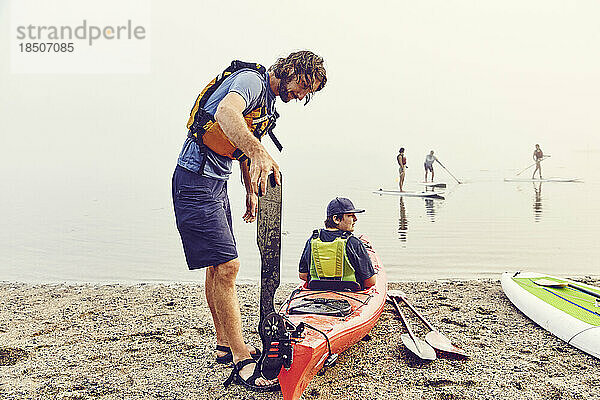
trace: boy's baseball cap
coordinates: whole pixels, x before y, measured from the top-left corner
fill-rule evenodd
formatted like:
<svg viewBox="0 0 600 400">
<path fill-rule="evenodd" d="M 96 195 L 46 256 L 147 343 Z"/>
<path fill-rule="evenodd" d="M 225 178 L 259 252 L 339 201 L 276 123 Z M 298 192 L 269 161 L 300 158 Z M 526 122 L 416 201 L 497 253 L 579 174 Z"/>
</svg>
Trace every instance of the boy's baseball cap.
<svg viewBox="0 0 600 400">
<path fill-rule="evenodd" d="M 361 213 L 366 211 L 363 209 L 357 209 L 349 199 L 341 197 L 337 197 L 330 201 L 327 207 L 327 217 L 338 214 L 357 213 Z"/>
</svg>

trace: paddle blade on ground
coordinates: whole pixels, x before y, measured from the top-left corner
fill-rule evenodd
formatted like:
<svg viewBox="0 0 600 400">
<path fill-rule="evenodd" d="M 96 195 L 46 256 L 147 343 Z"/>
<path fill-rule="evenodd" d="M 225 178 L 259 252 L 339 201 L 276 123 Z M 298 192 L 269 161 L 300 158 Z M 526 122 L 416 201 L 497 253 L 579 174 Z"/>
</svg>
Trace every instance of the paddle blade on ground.
<svg viewBox="0 0 600 400">
<path fill-rule="evenodd" d="M 412 337 L 408 334 L 401 334 L 401 339 L 404 344 L 409 350 L 420 358 L 426 360 L 436 360 L 436 353 L 434 349 L 426 342 L 416 337 Z"/>
<path fill-rule="evenodd" d="M 397 298 L 403 301 L 415 315 L 417 315 L 421 320 L 431 331 L 425 336 L 425 340 L 434 348 L 443 352 L 455 354 L 464 357 L 468 357 L 467 353 L 463 350 L 453 345 L 449 339 L 441 333 L 426 320 L 424 316 L 416 310 L 412 304 L 408 301 L 404 292 L 400 290 L 388 290 L 387 293 L 389 298 L 393 299 Z"/>
<path fill-rule="evenodd" d="M 468 357 L 468 354 L 464 350 L 454 346 L 448 338 L 439 332 L 434 330 L 426 334 L 425 341 L 431 345 L 434 348 L 443 352 L 450 353 L 458 355 L 462 357 Z"/>
<path fill-rule="evenodd" d="M 435 350 L 428 344 L 424 341 L 416 337 L 412 331 L 408 321 L 401 310 L 394 297 L 388 296 L 388 298 L 392 303 L 397 312 L 406 328 L 409 334 L 402 334 L 401 339 L 405 346 L 414 354 L 422 359 L 429 360 L 436 360 L 436 355 Z"/>
</svg>

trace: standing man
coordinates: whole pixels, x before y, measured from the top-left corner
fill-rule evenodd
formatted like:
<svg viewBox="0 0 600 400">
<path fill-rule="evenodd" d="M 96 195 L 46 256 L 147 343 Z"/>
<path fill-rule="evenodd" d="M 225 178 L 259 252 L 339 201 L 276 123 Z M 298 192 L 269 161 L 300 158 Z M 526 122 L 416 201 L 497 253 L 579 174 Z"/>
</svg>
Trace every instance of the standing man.
<svg viewBox="0 0 600 400">
<path fill-rule="evenodd" d="M 404 154 L 404 149 L 403 147 L 399 149 L 399 153 L 397 156 L 397 160 L 399 167 L 399 189 L 401 193 L 403 190 L 403 184 L 405 176 L 406 169 L 407 167 L 406 158 Z"/>
<path fill-rule="evenodd" d="M 533 158 L 536 164 L 535 169 L 532 176 L 532 179 L 535 179 L 535 174 L 538 170 L 539 172 L 539 178 L 541 181 L 542 177 L 541 166 L 541 162 L 544 157 L 544 156 L 539 144 L 536 144 L 535 147 L 536 147 L 533 153 Z"/>
<path fill-rule="evenodd" d="M 431 182 L 435 181 L 434 180 L 434 172 L 433 165 L 436 160 L 437 162 L 437 157 L 434 156 L 434 152 L 432 149 L 428 155 L 426 155 L 426 156 L 424 164 L 425 172 L 425 182 L 427 182 L 428 171 L 432 172 L 431 173 Z"/>
<path fill-rule="evenodd" d="M 279 167 L 260 142 L 261 137 L 268 134 L 279 148 L 282 147 L 272 133 L 278 115 L 275 109 L 275 100 L 278 95 L 283 102 L 305 99 L 305 106 L 314 94 L 325 86 L 327 80 L 323 59 L 310 51 L 298 51 L 278 60 L 267 70 L 260 64 L 235 61 L 204 88 L 196 100 L 187 124 L 188 134 L 178 159 L 172 182 L 174 208 L 177 226 L 181 237 L 188 268 L 192 270 L 206 268 L 205 292 L 216 332 L 217 362 L 234 362 L 233 381 L 256 391 L 278 390 L 277 382 L 264 379 L 253 357 L 258 357 L 259 352 L 245 344 L 242 334 L 241 315 L 235 287 L 235 280 L 240 267 L 232 225 L 232 220 L 227 192 L 227 181 L 232 171 L 233 159 L 238 160 L 246 192 L 246 210 L 242 218 L 247 224 L 256 220 L 259 187 L 265 192 L 269 173 L 273 173 L 277 184 L 280 184 Z"/>
</svg>

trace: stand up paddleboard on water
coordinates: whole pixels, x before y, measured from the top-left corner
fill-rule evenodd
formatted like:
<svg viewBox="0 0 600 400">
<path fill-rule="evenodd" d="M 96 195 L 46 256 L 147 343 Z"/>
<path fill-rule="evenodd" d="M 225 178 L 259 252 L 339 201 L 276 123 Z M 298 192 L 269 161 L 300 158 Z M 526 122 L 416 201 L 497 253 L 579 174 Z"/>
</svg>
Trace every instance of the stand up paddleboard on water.
<svg viewBox="0 0 600 400">
<path fill-rule="evenodd" d="M 512 177 L 510 178 L 504 178 L 505 183 L 506 182 L 560 182 L 580 182 L 582 181 L 578 178 L 566 178 L 554 177 L 541 179 L 533 178 L 524 178 Z"/>
<path fill-rule="evenodd" d="M 386 190 L 381 189 L 372 192 L 375 194 L 384 195 L 390 195 L 406 197 L 416 197 L 436 199 L 445 199 L 440 195 L 444 192 L 421 191 L 423 192 L 404 191 L 394 190 Z"/>
<path fill-rule="evenodd" d="M 573 281 L 539 273 L 529 272 L 505 272 L 501 278 L 502 287 L 509 300 L 522 312 L 528 317 L 543 328 L 569 344 L 595 357 L 600 358 L 600 288 Z"/>
</svg>

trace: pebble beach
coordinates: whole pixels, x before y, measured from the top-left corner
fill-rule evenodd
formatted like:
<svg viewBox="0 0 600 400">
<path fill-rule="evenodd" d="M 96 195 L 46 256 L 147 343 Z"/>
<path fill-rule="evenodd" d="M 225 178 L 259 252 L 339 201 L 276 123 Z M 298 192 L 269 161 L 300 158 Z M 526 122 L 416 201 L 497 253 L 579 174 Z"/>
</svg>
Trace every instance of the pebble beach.
<svg viewBox="0 0 600 400">
<path fill-rule="evenodd" d="M 216 364 L 214 356 L 214 333 L 202 285 L 194 284 L 85 285 L 0 283 L 0 399 L 182 399 L 283 399 L 280 393 L 253 393 L 239 386 L 222 387 L 232 367 Z M 388 304 L 376 326 L 367 337 L 340 355 L 336 365 L 314 378 L 302 399 L 600 399 L 600 361 L 563 342 L 538 326 L 518 311 L 503 294 L 499 280 L 440 281 L 388 283 L 389 289 L 402 289 L 421 313 L 438 329 L 469 354 L 467 359 L 444 356 L 429 362 L 418 359 L 403 346 L 400 335 L 406 331 L 393 307 Z M 239 285 L 238 289 L 245 336 L 248 342 L 260 346 L 257 329 L 259 288 L 254 285 Z M 423 338 L 428 330 L 409 310 L 403 307 L 417 336 Z M 286 283 L 277 291 L 276 304 L 280 304 L 295 285 Z M 598 285 L 600 276 L 572 278 L 583 282 Z"/>
</svg>

